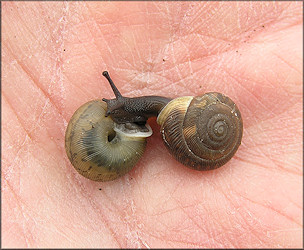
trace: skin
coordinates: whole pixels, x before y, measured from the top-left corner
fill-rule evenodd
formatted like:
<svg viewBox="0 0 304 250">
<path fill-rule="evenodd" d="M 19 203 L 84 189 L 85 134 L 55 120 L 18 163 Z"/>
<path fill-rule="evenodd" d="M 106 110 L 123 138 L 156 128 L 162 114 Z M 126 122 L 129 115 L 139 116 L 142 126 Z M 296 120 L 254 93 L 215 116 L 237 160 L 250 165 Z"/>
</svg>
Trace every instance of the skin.
<svg viewBox="0 0 304 250">
<path fill-rule="evenodd" d="M 2 220 L 2 247 L 52 247 L 96 247 L 133 248 L 137 247 L 196 248 L 287 248 L 303 246 L 302 133 L 302 87 L 303 67 L 302 2 L 147 2 L 2 2 Z M 233 159 L 215 171 L 199 172 L 186 168 L 171 157 L 163 145 L 155 118 L 148 120 L 155 134 L 148 141 L 147 150 L 140 161 L 129 174 L 112 182 L 98 183 L 85 179 L 76 172 L 69 162 L 64 149 L 64 136 L 67 123 L 76 109 L 88 100 L 115 97 L 102 73 L 107 69 L 123 96 L 159 95 L 173 97 L 216 91 L 224 93 L 236 102 L 243 116 L 244 131 L 242 144 Z"/>
</svg>

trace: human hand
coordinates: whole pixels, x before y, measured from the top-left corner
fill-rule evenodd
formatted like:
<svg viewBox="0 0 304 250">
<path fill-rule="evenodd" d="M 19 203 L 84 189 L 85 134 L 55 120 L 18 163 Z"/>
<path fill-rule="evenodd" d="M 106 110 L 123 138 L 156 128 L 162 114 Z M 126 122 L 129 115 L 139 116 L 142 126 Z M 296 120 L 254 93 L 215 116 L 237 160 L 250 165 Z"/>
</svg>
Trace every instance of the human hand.
<svg viewBox="0 0 304 250">
<path fill-rule="evenodd" d="M 2 247 L 85 247 L 89 248 L 98 247 L 154 247 L 251 248 L 302 247 L 303 194 L 302 185 L 302 79 L 303 45 L 302 3 L 257 2 L 90 2 L 3 2 L 2 71 L 2 144 Z M 154 134 L 148 141 L 147 149 L 143 157 L 129 174 L 112 182 L 98 183 L 85 179 L 76 172 L 67 159 L 64 147 L 64 136 L 67 123 L 75 110 L 84 103 L 92 99 L 113 98 L 113 94 L 101 72 L 107 69 L 123 95 L 131 97 L 145 95 L 159 95 L 171 97 L 200 94 L 211 91 L 221 92 L 233 99 L 241 111 L 244 123 L 243 141 L 235 156 L 223 167 L 209 172 L 196 172 L 176 162 L 163 145 L 155 119 L 150 121 Z"/>
</svg>

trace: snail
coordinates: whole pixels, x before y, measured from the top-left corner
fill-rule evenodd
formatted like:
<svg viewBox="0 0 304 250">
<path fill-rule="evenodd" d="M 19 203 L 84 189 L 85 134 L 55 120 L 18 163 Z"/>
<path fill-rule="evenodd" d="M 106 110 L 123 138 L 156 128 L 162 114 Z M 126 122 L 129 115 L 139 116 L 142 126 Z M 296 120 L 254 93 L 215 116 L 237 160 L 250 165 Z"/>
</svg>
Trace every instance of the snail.
<svg viewBox="0 0 304 250">
<path fill-rule="evenodd" d="M 190 96 L 179 97 L 174 99 L 160 96 L 145 96 L 130 98 L 122 96 L 106 70 L 102 73 L 108 81 L 115 95 L 115 99 L 106 99 L 89 101 L 76 110 L 68 124 L 65 137 L 65 145 L 67 156 L 74 167 L 82 176 L 95 181 L 110 181 L 124 175 L 132 169 L 136 164 L 143 154 L 146 146 L 146 138 L 152 135 L 152 130 L 146 121 L 151 117 L 157 117 L 157 122 L 160 126 L 160 131 L 165 145 L 174 158 L 186 166 L 196 170 L 212 170 L 224 165 L 231 159 L 241 144 L 243 125 L 240 112 L 236 105 L 229 97 L 217 92 L 210 92 L 203 95 L 194 97 Z"/>
</svg>

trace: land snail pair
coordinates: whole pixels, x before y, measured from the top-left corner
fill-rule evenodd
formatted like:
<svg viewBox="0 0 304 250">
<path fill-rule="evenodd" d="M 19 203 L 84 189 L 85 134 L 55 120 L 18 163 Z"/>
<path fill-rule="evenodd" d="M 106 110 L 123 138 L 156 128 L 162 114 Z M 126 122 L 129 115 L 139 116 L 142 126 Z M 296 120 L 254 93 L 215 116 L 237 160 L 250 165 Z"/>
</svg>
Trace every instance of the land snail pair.
<svg viewBox="0 0 304 250">
<path fill-rule="evenodd" d="M 111 181 L 129 172 L 142 156 L 146 145 L 146 138 L 152 135 L 151 127 L 146 123 L 149 117 L 156 116 L 164 143 L 171 154 L 181 163 L 195 170 L 210 170 L 218 168 L 228 162 L 233 156 L 241 143 L 243 127 L 241 115 L 235 103 L 228 97 L 220 93 L 212 92 L 196 97 L 186 96 L 174 99 L 158 96 L 146 96 L 131 98 L 122 96 L 106 71 L 102 72 L 110 84 L 116 98 L 89 101 L 80 107 L 73 115 L 67 127 L 65 138 L 66 152 L 71 163 L 80 174 L 89 179 L 96 181 Z"/>
</svg>

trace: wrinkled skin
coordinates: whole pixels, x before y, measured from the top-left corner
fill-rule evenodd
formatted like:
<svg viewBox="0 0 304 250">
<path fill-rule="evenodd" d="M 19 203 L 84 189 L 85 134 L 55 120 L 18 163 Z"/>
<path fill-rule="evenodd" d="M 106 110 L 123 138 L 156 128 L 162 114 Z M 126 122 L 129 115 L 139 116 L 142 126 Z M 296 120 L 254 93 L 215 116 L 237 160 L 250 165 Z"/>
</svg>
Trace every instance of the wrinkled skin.
<svg viewBox="0 0 304 250">
<path fill-rule="evenodd" d="M 144 3 L 96 2 L 87 3 L 75 2 L 3 2 L 2 7 L 2 218 L 2 247 L 192 247 L 236 247 L 251 248 L 302 247 L 302 240 L 302 131 L 302 2 L 287 3 L 193 2 Z M 76 172 L 68 161 L 64 148 L 64 135 L 67 123 L 75 110 L 82 104 L 96 98 L 114 98 L 113 92 L 101 72 L 107 69 L 123 95 L 131 97 L 143 95 L 162 95 L 172 97 L 198 94 L 211 91 L 223 92 L 235 101 L 243 114 L 244 132 L 242 144 L 233 159 L 223 167 L 210 172 L 197 172 L 184 167 L 172 158 L 163 145 L 155 119 L 149 121 L 155 133 L 148 140 L 147 149 L 143 157 L 129 174 L 112 182 L 98 183 L 85 179 Z"/>
</svg>

